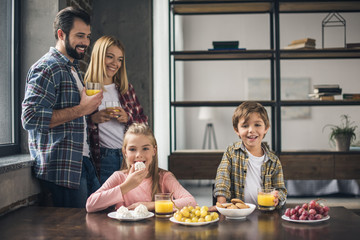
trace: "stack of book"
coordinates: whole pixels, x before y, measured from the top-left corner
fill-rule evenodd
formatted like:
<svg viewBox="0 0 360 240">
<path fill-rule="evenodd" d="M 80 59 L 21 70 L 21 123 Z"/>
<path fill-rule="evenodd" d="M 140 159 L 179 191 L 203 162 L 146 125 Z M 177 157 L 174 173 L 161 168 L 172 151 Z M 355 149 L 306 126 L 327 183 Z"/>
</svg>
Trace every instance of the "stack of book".
<svg viewBox="0 0 360 240">
<path fill-rule="evenodd" d="M 284 48 L 285 49 L 315 49 L 316 42 L 315 44 L 315 41 L 317 40 L 310 38 L 305 38 L 303 39 L 293 40 L 289 45 Z"/>
<path fill-rule="evenodd" d="M 309 96 L 316 99 L 325 100 L 332 100 L 336 99 L 333 97 L 336 95 L 341 95 L 342 91 L 338 84 L 322 84 L 318 85 L 314 85 L 313 88 L 314 86 L 313 94 L 309 94 Z"/>
</svg>

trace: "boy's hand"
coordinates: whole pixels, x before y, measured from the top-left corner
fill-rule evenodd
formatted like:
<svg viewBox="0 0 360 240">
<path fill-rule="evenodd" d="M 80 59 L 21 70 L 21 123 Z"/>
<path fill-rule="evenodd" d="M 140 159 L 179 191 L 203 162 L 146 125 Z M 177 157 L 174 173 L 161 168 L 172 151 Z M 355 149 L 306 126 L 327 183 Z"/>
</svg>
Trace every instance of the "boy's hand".
<svg viewBox="0 0 360 240">
<path fill-rule="evenodd" d="M 275 197 L 274 200 L 274 206 L 277 206 L 279 203 L 279 198 L 278 200 L 279 194 L 280 193 L 276 190 L 274 191 L 273 192 L 273 196 Z"/>
</svg>

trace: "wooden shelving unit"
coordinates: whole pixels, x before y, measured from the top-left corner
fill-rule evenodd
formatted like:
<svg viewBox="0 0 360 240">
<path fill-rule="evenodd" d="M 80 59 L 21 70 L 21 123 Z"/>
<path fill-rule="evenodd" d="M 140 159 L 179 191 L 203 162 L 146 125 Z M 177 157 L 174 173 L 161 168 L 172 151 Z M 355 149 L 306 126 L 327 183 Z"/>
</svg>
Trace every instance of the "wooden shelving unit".
<svg viewBox="0 0 360 240">
<path fill-rule="evenodd" d="M 270 49 L 248 50 L 200 51 L 169 51 L 172 61 L 169 71 L 174 74 L 172 67 L 175 61 L 198 61 L 227 60 L 253 61 L 260 60 L 270 61 L 273 68 L 271 79 L 271 85 L 276 93 L 270 101 L 259 101 L 260 103 L 273 109 L 272 124 L 272 145 L 282 162 L 286 179 L 360 179 L 360 151 L 343 153 L 335 152 L 282 152 L 281 147 L 281 118 L 280 113 L 282 107 L 321 106 L 360 106 L 360 101 L 348 100 L 323 101 L 317 100 L 281 100 L 280 90 L 280 70 L 281 60 L 348 59 L 360 59 L 360 48 L 334 48 L 303 50 L 286 50 L 279 47 L 280 35 L 279 18 L 280 14 L 313 13 L 326 13 L 334 11 L 341 12 L 360 12 L 360 1 L 342 1 L 322 0 L 318 1 L 304 0 L 300 1 L 296 0 L 242 1 L 208 1 L 170 1 L 170 15 L 236 14 L 250 14 L 255 13 L 270 14 L 270 38 L 275 40 L 270 45 Z M 187 179 L 214 179 L 217 167 L 222 158 L 222 152 L 180 151 L 172 149 L 169 158 L 169 168 L 178 178 Z M 170 110 L 179 107 L 200 107 L 204 106 L 219 107 L 236 107 L 243 101 L 179 101 L 170 99 Z M 171 128 L 171 132 L 176 134 L 176 129 Z"/>
</svg>

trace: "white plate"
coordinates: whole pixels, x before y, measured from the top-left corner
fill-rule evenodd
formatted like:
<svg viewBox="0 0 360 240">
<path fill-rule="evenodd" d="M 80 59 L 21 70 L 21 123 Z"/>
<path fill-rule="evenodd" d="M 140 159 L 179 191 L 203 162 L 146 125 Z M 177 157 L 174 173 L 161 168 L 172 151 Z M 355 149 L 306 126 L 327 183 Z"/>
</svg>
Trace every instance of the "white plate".
<svg viewBox="0 0 360 240">
<path fill-rule="evenodd" d="M 171 223 L 172 222 L 184 225 L 193 226 L 200 226 L 209 224 L 219 221 L 219 218 L 218 218 L 215 220 L 213 220 L 209 222 L 200 222 L 196 223 L 190 222 L 192 223 L 184 222 L 180 222 L 174 219 L 176 218 L 172 217 L 170 219 Z"/>
<path fill-rule="evenodd" d="M 149 211 L 148 216 L 144 217 L 132 218 L 121 218 L 117 216 L 117 212 L 110 212 L 112 213 L 108 213 L 108 217 L 118 220 L 123 221 L 139 221 L 145 219 L 150 218 L 154 216 L 154 213 L 150 212 Z M 128 211 L 131 212 L 133 211 Z"/>
<path fill-rule="evenodd" d="M 284 215 L 282 215 L 282 219 L 286 220 L 287 221 L 299 223 L 316 223 L 328 220 L 329 218 L 330 220 L 330 216 L 329 215 L 321 219 L 317 220 L 293 220 L 288 217 Z"/>
</svg>

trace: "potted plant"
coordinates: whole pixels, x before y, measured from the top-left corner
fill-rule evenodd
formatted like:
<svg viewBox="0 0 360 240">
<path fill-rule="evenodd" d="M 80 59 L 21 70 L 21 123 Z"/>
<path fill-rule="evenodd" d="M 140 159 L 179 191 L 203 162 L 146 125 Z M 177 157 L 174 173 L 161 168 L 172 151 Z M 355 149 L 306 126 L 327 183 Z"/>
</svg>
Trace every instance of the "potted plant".
<svg viewBox="0 0 360 240">
<path fill-rule="evenodd" d="M 341 121 L 342 121 L 341 125 L 338 125 L 328 124 L 324 126 L 323 130 L 327 127 L 331 127 L 330 138 L 330 142 L 335 143 L 336 149 L 338 151 L 349 151 L 350 146 L 351 142 L 355 140 L 356 138 L 355 130 L 358 126 L 354 126 L 354 122 L 350 122 L 350 117 L 347 115 L 341 115 Z"/>
</svg>

